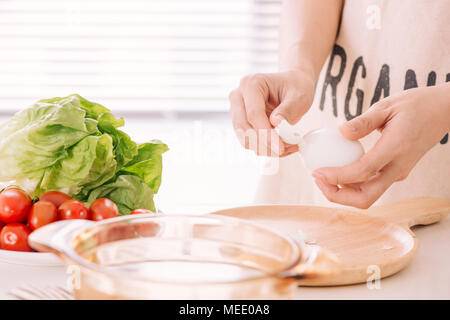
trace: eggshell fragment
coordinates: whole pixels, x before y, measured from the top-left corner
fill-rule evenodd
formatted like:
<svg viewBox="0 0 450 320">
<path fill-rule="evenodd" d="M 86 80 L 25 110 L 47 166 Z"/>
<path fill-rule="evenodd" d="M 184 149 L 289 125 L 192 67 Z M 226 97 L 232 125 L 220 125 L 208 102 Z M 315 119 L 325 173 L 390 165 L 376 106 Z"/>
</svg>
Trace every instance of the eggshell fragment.
<svg viewBox="0 0 450 320">
<path fill-rule="evenodd" d="M 286 120 L 282 120 L 280 124 L 275 129 L 278 134 L 282 139 L 285 142 L 289 144 L 300 144 L 302 140 L 301 134 L 297 131 L 296 131 L 294 126 L 290 125 Z"/>
</svg>

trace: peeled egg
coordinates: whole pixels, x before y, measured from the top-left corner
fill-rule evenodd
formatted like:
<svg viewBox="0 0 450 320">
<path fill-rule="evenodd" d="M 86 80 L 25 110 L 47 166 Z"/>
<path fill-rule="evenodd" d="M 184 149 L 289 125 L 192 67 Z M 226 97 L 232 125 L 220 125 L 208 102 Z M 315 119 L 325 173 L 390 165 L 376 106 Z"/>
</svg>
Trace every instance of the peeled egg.
<svg viewBox="0 0 450 320">
<path fill-rule="evenodd" d="M 338 128 L 324 128 L 311 131 L 302 137 L 296 128 L 288 123 L 284 119 L 276 129 L 279 135 L 286 143 L 299 145 L 299 152 L 306 167 L 313 170 L 323 167 L 339 167 L 347 165 L 358 160 L 364 154 L 364 150 L 360 142 L 346 139 L 340 132 Z"/>
<path fill-rule="evenodd" d="M 358 160 L 365 153 L 361 143 L 358 141 L 349 140 L 341 134 L 338 128 L 325 128 L 323 129 L 314 130 L 304 135 L 300 148 L 300 154 L 305 164 L 309 169 L 314 170 L 323 167 L 341 167 L 352 163 Z"/>
</svg>

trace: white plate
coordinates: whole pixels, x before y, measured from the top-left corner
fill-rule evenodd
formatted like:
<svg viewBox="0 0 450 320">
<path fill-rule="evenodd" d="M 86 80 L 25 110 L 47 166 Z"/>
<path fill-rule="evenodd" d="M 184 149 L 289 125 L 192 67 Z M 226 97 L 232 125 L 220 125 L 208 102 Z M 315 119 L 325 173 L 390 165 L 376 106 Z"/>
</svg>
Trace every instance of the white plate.
<svg viewBox="0 0 450 320">
<path fill-rule="evenodd" d="M 4 263 L 24 265 L 33 266 L 63 266 L 62 262 L 57 258 L 57 256 L 51 253 L 29 252 L 23 252 L 4 250 L 0 250 L 0 262 Z"/>
</svg>

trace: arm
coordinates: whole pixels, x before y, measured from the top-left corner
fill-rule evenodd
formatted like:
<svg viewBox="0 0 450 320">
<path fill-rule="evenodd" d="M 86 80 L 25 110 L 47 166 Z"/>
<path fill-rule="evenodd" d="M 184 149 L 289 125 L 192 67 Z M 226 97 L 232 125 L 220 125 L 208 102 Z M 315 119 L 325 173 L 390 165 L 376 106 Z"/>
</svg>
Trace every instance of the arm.
<svg viewBox="0 0 450 320">
<path fill-rule="evenodd" d="M 330 52 L 335 40 L 342 6 L 342 0 L 286 0 L 282 6 L 280 37 L 280 72 L 267 74 L 258 74 L 246 76 L 241 80 L 239 87 L 231 92 L 229 98 L 231 106 L 230 113 L 235 131 L 242 145 L 247 149 L 251 149 L 260 155 L 285 156 L 298 150 L 298 146 L 285 144 L 272 129 L 284 119 L 293 124 L 299 121 L 303 115 L 309 110 L 313 100 L 315 83 L 325 60 Z"/>
<path fill-rule="evenodd" d="M 321 69 L 335 42 L 336 37 L 343 4 L 343 0 L 285 0 L 282 4 L 280 23 L 280 34 L 279 57 L 280 71 L 287 71 L 300 70 L 310 74 L 316 82 Z"/>
</svg>

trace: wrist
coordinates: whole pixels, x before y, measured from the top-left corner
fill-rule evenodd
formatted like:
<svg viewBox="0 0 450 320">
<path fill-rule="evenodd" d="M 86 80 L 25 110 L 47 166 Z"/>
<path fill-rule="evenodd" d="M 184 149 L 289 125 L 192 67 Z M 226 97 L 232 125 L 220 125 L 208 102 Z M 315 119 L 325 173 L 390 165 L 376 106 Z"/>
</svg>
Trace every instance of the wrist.
<svg viewBox="0 0 450 320">
<path fill-rule="evenodd" d="M 314 82 L 316 81 L 317 76 L 313 66 L 305 63 L 304 64 L 292 65 L 283 69 L 281 67 L 280 71 L 283 72 L 289 73 L 295 76 L 296 75 L 309 79 Z"/>
<path fill-rule="evenodd" d="M 314 55 L 311 51 L 311 46 L 303 42 L 299 42 L 294 44 L 289 48 L 283 52 L 280 52 L 279 61 L 279 70 L 282 72 L 301 72 L 308 75 L 315 82 L 317 79 L 321 70 L 321 66 L 317 66 L 314 59 Z"/>
<path fill-rule="evenodd" d="M 302 68 L 298 68 L 296 69 L 292 69 L 284 71 L 285 75 L 289 78 L 294 85 L 304 90 L 305 88 L 304 89 L 305 84 L 311 84 L 314 88 L 315 84 L 315 80 L 316 81 L 312 71 L 307 69 Z"/>
</svg>

